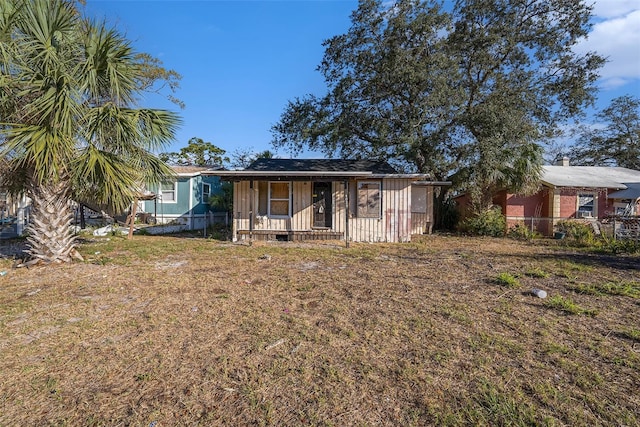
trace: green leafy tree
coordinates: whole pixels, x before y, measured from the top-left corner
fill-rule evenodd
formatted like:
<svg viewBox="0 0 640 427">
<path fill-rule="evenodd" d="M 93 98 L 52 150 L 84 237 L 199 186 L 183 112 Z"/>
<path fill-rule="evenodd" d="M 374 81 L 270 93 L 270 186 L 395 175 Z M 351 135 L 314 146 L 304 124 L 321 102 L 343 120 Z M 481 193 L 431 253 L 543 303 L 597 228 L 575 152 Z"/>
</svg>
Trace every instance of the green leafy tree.
<svg viewBox="0 0 640 427">
<path fill-rule="evenodd" d="M 401 0 L 392 5 L 380 0 L 361 0 L 351 18 L 352 24 L 348 32 L 325 41 L 325 53 L 319 68 L 328 86 L 328 93 L 322 97 L 311 95 L 289 102 L 278 123 L 272 127 L 274 147 L 285 147 L 295 153 L 305 148 L 352 158 L 373 157 L 407 165 L 409 169 L 430 174 L 435 180 L 453 180 L 455 190 L 470 190 L 477 211 L 489 209 L 494 191 L 504 188 L 520 192 L 536 187 L 541 169 L 542 143 L 556 133 L 559 124 L 579 113 L 593 101 L 594 82 L 604 59 L 593 53 L 578 56 L 570 48 L 588 33 L 591 7 L 581 0 L 458 0 L 449 12 L 433 1 Z"/>
<path fill-rule="evenodd" d="M 617 166 L 640 170 L 640 99 L 629 95 L 625 95 L 612 100 L 611 104 L 597 114 L 596 119 L 605 127 L 585 127 L 581 129 L 576 152 L 572 160 L 574 164 L 605 166 Z"/>
<path fill-rule="evenodd" d="M 83 17 L 72 0 L 3 0 L 0 18 L 0 156 L 9 172 L 2 177 L 3 184 L 12 191 L 26 193 L 32 201 L 31 221 L 27 228 L 29 252 L 35 259 L 50 262 L 70 261 L 77 253 L 71 226 L 73 215 L 70 205 L 71 200 L 92 202 L 115 212 L 123 211 L 136 196 L 142 182 L 158 182 L 172 171 L 152 153 L 173 139 L 180 119 L 174 112 L 136 107 L 139 93 L 153 85 L 154 80 L 149 71 L 161 65 L 137 53 L 123 35 L 105 24 Z"/>
<path fill-rule="evenodd" d="M 193 166 L 216 166 L 221 167 L 224 163 L 229 162 L 229 158 L 224 156 L 226 151 L 216 146 L 210 142 L 205 142 L 202 138 L 193 137 L 188 142 L 186 147 L 181 148 L 179 152 L 163 153 L 159 155 L 160 159 L 172 165 Z"/>
<path fill-rule="evenodd" d="M 208 204 L 219 211 L 225 212 L 229 215 L 233 214 L 232 213 L 233 207 L 233 182 L 223 182 L 221 185 L 220 192 L 209 197 Z"/>
<path fill-rule="evenodd" d="M 232 159 L 230 163 L 231 167 L 239 169 L 245 169 L 252 163 L 256 160 L 262 158 L 270 159 L 275 157 L 275 153 L 274 153 L 269 150 L 265 150 L 261 152 L 254 152 L 252 148 L 240 148 L 235 150 L 232 154 Z"/>
</svg>

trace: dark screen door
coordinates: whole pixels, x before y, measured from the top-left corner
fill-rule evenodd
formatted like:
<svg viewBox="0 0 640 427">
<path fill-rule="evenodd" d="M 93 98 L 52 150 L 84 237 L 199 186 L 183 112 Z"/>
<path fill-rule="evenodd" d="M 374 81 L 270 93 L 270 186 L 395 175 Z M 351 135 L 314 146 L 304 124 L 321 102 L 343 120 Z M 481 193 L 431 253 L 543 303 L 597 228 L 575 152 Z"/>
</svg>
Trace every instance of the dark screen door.
<svg viewBox="0 0 640 427">
<path fill-rule="evenodd" d="M 332 217 L 331 213 L 332 209 L 331 200 L 331 183 L 327 182 L 313 182 L 313 227 L 331 228 L 332 224 Z"/>
</svg>

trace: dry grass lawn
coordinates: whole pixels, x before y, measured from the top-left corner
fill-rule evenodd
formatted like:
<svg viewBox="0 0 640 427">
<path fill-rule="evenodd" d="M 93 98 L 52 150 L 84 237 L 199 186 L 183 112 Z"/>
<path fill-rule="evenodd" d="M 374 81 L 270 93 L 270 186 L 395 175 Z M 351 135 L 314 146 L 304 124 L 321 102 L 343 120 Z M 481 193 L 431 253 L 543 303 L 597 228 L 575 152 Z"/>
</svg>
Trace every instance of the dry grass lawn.
<svg viewBox="0 0 640 427">
<path fill-rule="evenodd" d="M 196 238 L 139 236 L 130 241 L 117 237 L 86 241 L 80 248 L 87 262 L 61 266 L 11 269 L 12 260 L 0 260 L 0 316 L 0 425 L 108 426 L 249 425 L 267 426 L 578 425 L 640 425 L 640 258 L 591 255 L 547 241 L 524 243 L 511 240 L 428 236 L 409 244 L 355 244 L 347 250 L 338 242 L 303 245 L 261 243 L 250 247 Z M 549 296 L 543 300 L 530 295 L 531 288 L 545 289 Z"/>
</svg>

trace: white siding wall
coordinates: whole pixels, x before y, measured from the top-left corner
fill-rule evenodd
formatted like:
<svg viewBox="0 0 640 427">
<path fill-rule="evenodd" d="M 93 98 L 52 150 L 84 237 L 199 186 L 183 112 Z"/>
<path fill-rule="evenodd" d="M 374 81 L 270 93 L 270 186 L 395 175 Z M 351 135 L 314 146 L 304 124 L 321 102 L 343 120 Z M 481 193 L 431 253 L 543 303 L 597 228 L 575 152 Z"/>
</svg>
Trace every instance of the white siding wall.
<svg viewBox="0 0 640 427">
<path fill-rule="evenodd" d="M 385 219 L 385 241 L 390 242 L 408 242 L 411 238 L 411 210 L 410 206 L 411 186 L 411 182 L 407 179 L 385 179 L 383 182 L 383 216 Z"/>
</svg>

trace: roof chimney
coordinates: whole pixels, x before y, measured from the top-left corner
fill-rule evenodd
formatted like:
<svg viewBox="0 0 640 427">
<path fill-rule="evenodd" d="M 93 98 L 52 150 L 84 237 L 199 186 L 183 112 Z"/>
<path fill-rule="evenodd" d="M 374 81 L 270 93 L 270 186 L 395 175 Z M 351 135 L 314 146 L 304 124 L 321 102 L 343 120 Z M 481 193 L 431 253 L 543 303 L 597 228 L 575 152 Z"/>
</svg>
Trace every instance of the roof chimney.
<svg viewBox="0 0 640 427">
<path fill-rule="evenodd" d="M 565 156 L 564 157 L 556 162 L 556 165 L 559 166 L 563 166 L 565 167 L 570 166 L 570 161 L 569 157 Z"/>
</svg>

